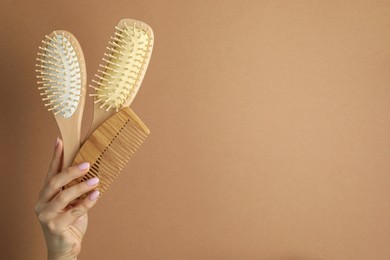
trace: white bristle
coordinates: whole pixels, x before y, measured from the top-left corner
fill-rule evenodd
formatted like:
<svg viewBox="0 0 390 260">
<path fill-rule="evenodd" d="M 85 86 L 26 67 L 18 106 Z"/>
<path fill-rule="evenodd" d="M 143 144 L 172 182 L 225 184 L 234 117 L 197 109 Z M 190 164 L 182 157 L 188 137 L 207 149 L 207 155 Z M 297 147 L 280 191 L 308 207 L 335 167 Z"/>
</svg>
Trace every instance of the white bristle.
<svg viewBox="0 0 390 260">
<path fill-rule="evenodd" d="M 95 103 L 100 103 L 101 107 L 107 110 L 113 109 L 118 110 L 130 97 L 134 97 L 139 88 L 140 78 L 142 78 L 141 74 L 145 72 L 144 68 L 147 64 L 149 59 L 153 44 L 152 33 L 151 29 L 146 25 L 144 25 L 145 29 L 142 28 L 142 24 L 137 22 L 125 23 L 121 27 L 117 27 L 107 48 L 109 52 L 104 54 L 103 61 L 105 63 L 98 66 L 102 68 L 96 75 L 97 80 L 92 80 L 91 87 L 96 90 Z"/>
<path fill-rule="evenodd" d="M 39 47 L 42 52 L 38 54 L 39 58 L 36 59 L 39 63 L 35 66 L 39 67 L 37 78 L 41 80 L 38 83 L 43 85 L 43 87 L 39 87 L 43 96 L 49 111 L 53 111 L 53 114 L 68 118 L 72 116 L 76 109 L 80 100 L 82 83 L 81 85 L 81 67 L 78 58 L 79 57 L 69 36 L 67 38 L 65 35 L 54 32 L 54 36 L 45 36 L 45 40 L 43 40 L 43 46 Z"/>
</svg>

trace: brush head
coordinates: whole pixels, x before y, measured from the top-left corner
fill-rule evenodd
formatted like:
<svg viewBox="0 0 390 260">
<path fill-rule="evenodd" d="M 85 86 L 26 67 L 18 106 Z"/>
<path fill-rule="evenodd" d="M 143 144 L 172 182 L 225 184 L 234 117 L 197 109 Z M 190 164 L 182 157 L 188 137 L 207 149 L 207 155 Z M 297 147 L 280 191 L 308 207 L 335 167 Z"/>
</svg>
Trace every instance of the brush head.
<svg viewBox="0 0 390 260">
<path fill-rule="evenodd" d="M 135 97 L 139 89 L 149 63 L 153 46 L 153 31 L 148 25 L 142 22 L 130 19 L 122 19 L 115 28 L 116 29 L 107 48 L 108 52 L 104 53 L 103 61 L 97 74 L 95 74 L 96 79 L 92 80 L 91 88 L 95 89 L 95 94 L 90 94 L 96 98 L 94 103 L 99 103 L 101 108 L 108 110 L 113 109 L 117 111 L 122 107 L 129 106 Z"/>
<path fill-rule="evenodd" d="M 85 65 L 81 50 L 76 39 L 71 33 L 64 31 L 53 31 L 50 35 L 46 35 L 43 41 L 38 54 L 36 68 L 38 82 L 41 86 L 38 88 L 41 92 L 46 107 L 54 114 L 64 118 L 68 118 L 72 116 L 76 110 L 79 104 L 82 92 L 82 87 L 85 81 Z"/>
<path fill-rule="evenodd" d="M 100 180 L 97 188 L 101 194 L 105 192 L 117 176 L 121 173 L 125 166 L 150 133 L 149 129 L 146 126 L 130 108 L 126 107 L 106 120 L 103 124 L 92 133 L 84 143 L 76 157 L 73 164 L 76 165 L 85 162 L 90 162 L 90 169 L 88 173 L 82 177 L 70 183 L 67 187 L 69 187 L 97 176 Z"/>
</svg>

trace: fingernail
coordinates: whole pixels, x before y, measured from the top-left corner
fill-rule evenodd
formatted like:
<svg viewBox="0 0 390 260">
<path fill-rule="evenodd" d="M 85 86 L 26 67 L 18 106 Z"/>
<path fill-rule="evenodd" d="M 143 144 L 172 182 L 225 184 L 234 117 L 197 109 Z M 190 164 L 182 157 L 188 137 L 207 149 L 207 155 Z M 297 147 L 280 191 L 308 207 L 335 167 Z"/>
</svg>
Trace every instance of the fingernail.
<svg viewBox="0 0 390 260">
<path fill-rule="evenodd" d="M 96 190 L 89 195 L 89 200 L 93 201 L 97 199 L 99 197 L 100 193 L 100 192 Z"/>
<path fill-rule="evenodd" d="M 87 162 L 83 162 L 85 163 L 82 163 L 78 165 L 78 169 L 82 171 L 87 170 L 90 166 L 91 165 Z"/>
<path fill-rule="evenodd" d="M 95 178 L 89 179 L 85 182 L 90 186 L 92 186 L 96 185 L 99 181 L 99 179 L 97 177 L 93 177 Z"/>
</svg>

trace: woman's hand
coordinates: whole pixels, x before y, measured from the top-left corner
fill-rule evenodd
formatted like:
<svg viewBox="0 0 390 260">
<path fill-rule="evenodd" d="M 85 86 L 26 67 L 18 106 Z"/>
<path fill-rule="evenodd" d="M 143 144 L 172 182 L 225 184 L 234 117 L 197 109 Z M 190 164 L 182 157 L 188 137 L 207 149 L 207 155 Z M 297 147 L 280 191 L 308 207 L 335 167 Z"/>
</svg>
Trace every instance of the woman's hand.
<svg viewBox="0 0 390 260">
<path fill-rule="evenodd" d="M 63 149 L 63 144 L 61 140 L 57 139 L 53 158 L 44 184 L 35 207 L 35 212 L 38 217 L 44 232 L 48 250 L 48 259 L 76 259 L 81 249 L 81 243 L 87 228 L 88 219 L 87 214 L 88 210 L 94 206 L 99 196 L 99 192 L 95 190 L 84 199 L 78 201 L 76 200 L 79 196 L 91 191 L 96 187 L 99 180 L 94 178 L 65 189 L 61 188 L 71 181 L 82 176 L 88 172 L 89 167 L 89 163 L 83 163 L 79 165 L 68 168 L 61 172 L 61 160 Z"/>
</svg>

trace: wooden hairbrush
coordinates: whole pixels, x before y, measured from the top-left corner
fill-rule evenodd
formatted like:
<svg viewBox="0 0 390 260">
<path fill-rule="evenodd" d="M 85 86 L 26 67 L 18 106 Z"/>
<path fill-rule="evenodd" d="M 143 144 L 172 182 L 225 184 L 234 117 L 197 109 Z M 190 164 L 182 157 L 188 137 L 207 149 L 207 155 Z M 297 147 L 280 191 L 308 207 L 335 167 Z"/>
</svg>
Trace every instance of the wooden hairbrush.
<svg viewBox="0 0 390 260">
<path fill-rule="evenodd" d="M 80 147 L 81 121 L 84 108 L 86 89 L 86 65 L 81 47 L 77 40 L 71 33 L 61 30 L 57 30 L 46 36 L 42 43 L 37 59 L 37 75 L 40 93 L 46 106 L 53 113 L 62 137 L 64 144 L 63 162 L 62 167 L 66 168 L 71 165 Z"/>
<path fill-rule="evenodd" d="M 95 78 L 89 86 L 95 90 L 95 93 L 90 95 L 94 97 L 94 117 L 88 134 L 90 134 L 107 119 L 122 108 L 130 106 L 139 90 L 149 64 L 153 48 L 154 38 L 153 32 L 150 26 L 142 22 L 128 18 L 125 18 L 120 20 L 115 29 L 114 34 L 108 44 L 107 48 L 108 52 L 103 55 L 103 63 L 99 65 L 98 73 L 95 74 Z"/>
<path fill-rule="evenodd" d="M 90 96 L 95 97 L 94 118 L 90 130 L 91 134 L 87 137 L 73 163 L 78 164 L 85 161 L 90 162 L 91 166 L 89 172 L 84 176 L 70 183 L 71 186 L 93 177 L 99 177 L 100 181 L 97 188 L 103 194 L 120 173 L 133 155 L 150 133 L 148 128 L 132 110 L 128 107 L 134 99 L 139 89 L 149 63 L 153 46 L 153 30 L 144 23 L 130 19 L 122 19 L 116 27 L 115 35 L 109 43 L 108 52 L 104 54 L 104 65 L 100 65 L 104 70 L 98 70 L 99 74 L 95 74 L 98 80 L 93 80 L 94 85 L 90 85 L 96 92 Z"/>
</svg>

